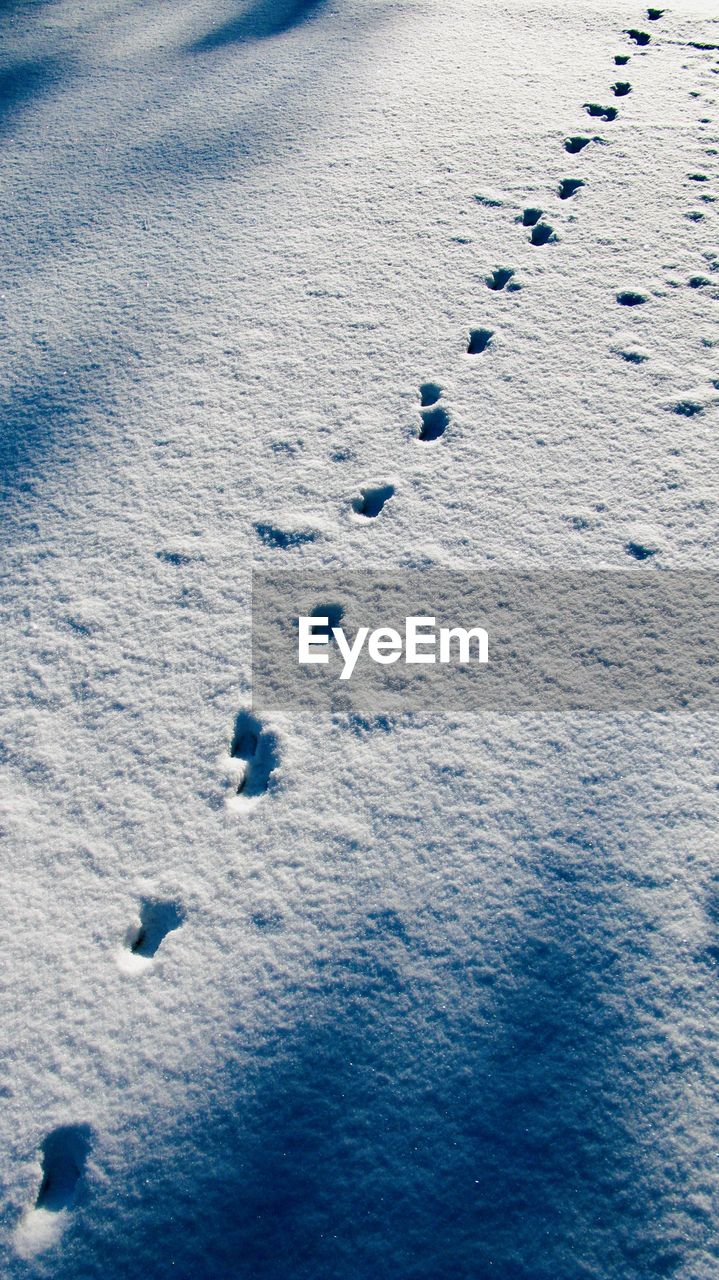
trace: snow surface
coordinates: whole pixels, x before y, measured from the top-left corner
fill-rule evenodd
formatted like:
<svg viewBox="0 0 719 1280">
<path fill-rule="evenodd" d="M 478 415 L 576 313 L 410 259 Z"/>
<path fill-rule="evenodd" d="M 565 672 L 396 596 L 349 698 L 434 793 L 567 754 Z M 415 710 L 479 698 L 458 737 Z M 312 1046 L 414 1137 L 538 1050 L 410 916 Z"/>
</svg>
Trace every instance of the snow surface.
<svg viewBox="0 0 719 1280">
<path fill-rule="evenodd" d="M 718 24 L 705 0 L 672 0 L 661 18 L 606 0 L 324 0 L 5 0 L 0 6 L 0 111 L 5 699 L 2 725 L 3 947 L 3 1277 L 297 1280 L 710 1280 L 716 1276 L 719 902 L 716 721 L 712 716 L 407 717 L 370 723 L 250 717 L 250 567 L 297 567 L 717 568 Z M 436 429 L 421 440 L 420 387 L 427 383 Z M 361 514 L 368 492 L 391 489 L 378 515 Z M 618 109 L 615 121 L 587 114 L 584 103 Z M 477 330 L 494 335 L 476 356 L 467 353 Z M 515 272 L 501 289 L 486 285 L 500 267 Z M 565 200 L 557 192 L 567 177 L 586 183 Z M 572 155 L 565 138 L 593 139 Z"/>
</svg>

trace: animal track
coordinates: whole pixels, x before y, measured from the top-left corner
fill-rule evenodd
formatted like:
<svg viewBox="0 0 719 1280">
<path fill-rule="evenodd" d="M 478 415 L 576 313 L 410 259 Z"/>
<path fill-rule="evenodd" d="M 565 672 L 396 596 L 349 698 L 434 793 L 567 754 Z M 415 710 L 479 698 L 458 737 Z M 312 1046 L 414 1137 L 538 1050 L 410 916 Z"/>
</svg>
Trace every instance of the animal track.
<svg viewBox="0 0 719 1280">
<path fill-rule="evenodd" d="M 624 54 L 622 55 L 615 55 L 614 60 L 615 64 L 621 66 L 626 65 L 629 61 L 631 55 Z"/>
<path fill-rule="evenodd" d="M 606 107 L 600 104 L 594 103 L 585 103 L 584 108 L 591 117 L 601 118 L 608 122 L 614 121 L 618 115 L 618 109 L 614 107 Z"/>
<path fill-rule="evenodd" d="M 621 82 L 617 81 L 612 86 L 612 92 L 617 97 L 621 97 L 626 96 L 632 92 L 632 85 L 628 82 Z"/>
<path fill-rule="evenodd" d="M 437 384 L 432 382 L 428 382 L 421 385 L 419 389 L 420 395 L 420 403 L 421 407 L 428 407 L 437 403 L 442 393 L 442 388 Z"/>
<path fill-rule="evenodd" d="M 649 20 L 656 21 L 660 19 L 664 15 L 665 11 L 664 9 L 650 7 L 647 11 L 647 16 Z"/>
<path fill-rule="evenodd" d="M 421 442 L 433 442 L 442 436 L 449 425 L 450 419 L 447 410 L 438 403 L 442 394 L 442 389 L 437 383 L 429 382 L 421 385 L 419 389 L 420 395 L 420 411 L 421 425 L 418 438 Z"/>
<path fill-rule="evenodd" d="M 619 305 L 631 307 L 644 304 L 648 301 L 646 295 L 633 291 L 622 291 L 616 294 L 616 299 Z"/>
<path fill-rule="evenodd" d="M 647 559 L 656 554 L 658 549 L 649 547 L 637 541 L 630 540 L 625 546 L 625 551 L 639 561 Z"/>
<path fill-rule="evenodd" d="M 690 417 L 694 416 L 703 412 L 703 406 L 698 402 L 690 400 L 683 400 L 676 403 L 673 408 L 673 412 L 679 416 Z"/>
<path fill-rule="evenodd" d="M 626 29 L 625 32 L 630 38 L 635 43 L 639 46 L 645 46 L 649 44 L 652 37 L 647 33 L 637 29 Z"/>
<path fill-rule="evenodd" d="M 42 1144 L 42 1179 L 35 1207 L 53 1213 L 72 1208 L 75 1202 L 79 1182 L 83 1174 L 92 1141 L 92 1129 L 87 1125 L 64 1125 L 55 1129 L 47 1135 Z"/>
<path fill-rule="evenodd" d="M 478 329 L 474 329 L 470 331 L 469 340 L 467 348 L 467 354 L 472 355 L 476 355 L 485 351 L 489 345 L 493 336 L 493 331 L 483 328 Z"/>
<path fill-rule="evenodd" d="M 245 808 L 253 804 L 270 788 L 272 775 L 279 763 L 276 736 L 270 731 L 264 730 L 259 720 L 249 711 L 243 710 L 238 713 L 230 748 L 230 760 L 239 762 L 239 781 L 231 802 L 234 807 Z"/>
<path fill-rule="evenodd" d="M 423 442 L 431 442 L 436 440 L 444 434 L 449 424 L 449 415 L 443 406 L 439 405 L 435 407 L 420 411 L 422 422 L 418 439 Z"/>
<path fill-rule="evenodd" d="M 595 139 L 580 135 L 575 135 L 565 139 L 564 143 L 564 147 L 567 152 L 571 154 L 578 154 L 593 141 L 598 141 Z"/>
<path fill-rule="evenodd" d="M 521 220 L 524 227 L 532 227 L 536 225 L 542 217 L 543 211 L 542 209 L 534 207 L 528 207 L 523 212 Z"/>
<path fill-rule="evenodd" d="M 558 193 L 560 199 L 565 200 L 570 198 L 575 195 L 578 190 L 586 184 L 584 179 L 565 178 L 560 181 Z"/>
<path fill-rule="evenodd" d="M 184 911 L 180 903 L 174 900 L 166 900 L 145 898 L 140 902 L 139 922 L 132 925 L 128 931 L 126 938 L 126 946 L 132 955 L 147 961 L 153 959 L 166 936 L 171 932 L 181 927 L 185 919 Z"/>
<path fill-rule="evenodd" d="M 486 277 L 486 283 L 489 288 L 494 291 L 501 291 L 512 279 L 515 273 L 514 269 L 501 267 L 495 268 L 490 276 Z"/>
<path fill-rule="evenodd" d="M 546 244 L 555 237 L 553 229 L 549 224 L 543 223 L 539 223 L 533 227 L 530 237 L 530 243 L 535 246 L 541 246 Z"/>
<path fill-rule="evenodd" d="M 316 531 L 308 529 L 284 530 L 268 523 L 256 522 L 254 526 L 255 531 L 262 542 L 267 546 L 275 548 L 285 549 L 298 546 L 315 541 L 318 535 Z"/>
<path fill-rule="evenodd" d="M 395 492 L 394 486 L 389 484 L 372 487 L 365 487 L 360 490 L 360 496 L 354 499 L 352 503 L 353 510 L 359 516 L 366 518 L 375 518 L 379 515 L 387 501 L 392 498 Z"/>
<path fill-rule="evenodd" d="M 315 624 L 310 628 L 314 636 L 326 635 L 330 637 L 333 628 L 339 626 L 344 615 L 344 608 L 339 603 L 329 603 L 316 605 L 312 610 L 310 616 L 325 619 L 328 621 Z"/>
</svg>

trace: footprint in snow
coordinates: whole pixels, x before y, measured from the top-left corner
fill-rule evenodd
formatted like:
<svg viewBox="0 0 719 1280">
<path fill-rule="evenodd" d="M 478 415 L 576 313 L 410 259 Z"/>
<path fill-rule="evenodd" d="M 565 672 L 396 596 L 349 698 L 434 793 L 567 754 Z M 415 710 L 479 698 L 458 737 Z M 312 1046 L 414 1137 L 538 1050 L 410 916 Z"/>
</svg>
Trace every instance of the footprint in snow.
<svg viewBox="0 0 719 1280">
<path fill-rule="evenodd" d="M 564 145 L 564 149 L 570 154 L 578 154 L 587 146 L 592 142 L 600 142 L 599 138 L 592 138 L 580 135 L 576 135 L 565 138 Z"/>
<path fill-rule="evenodd" d="M 633 42 L 640 46 L 645 46 L 650 43 L 651 37 L 648 33 L 637 29 L 626 29 L 625 32 Z"/>
<path fill-rule="evenodd" d="M 543 210 L 537 207 L 528 207 L 523 212 L 521 219 L 522 225 L 526 227 L 533 227 L 539 222 L 543 214 Z"/>
<path fill-rule="evenodd" d="M 489 289 L 495 291 L 502 291 L 512 280 L 515 274 L 514 268 L 499 267 L 494 269 L 490 275 L 486 277 L 486 283 Z"/>
<path fill-rule="evenodd" d="M 127 973 L 138 973 L 146 969 L 151 963 L 167 935 L 181 927 L 185 919 L 185 911 L 178 900 L 147 897 L 141 900 L 138 915 L 128 929 L 125 939 L 125 949 L 119 961 L 120 967 Z"/>
<path fill-rule="evenodd" d="M 561 179 L 559 186 L 558 193 L 560 199 L 566 200 L 574 196 L 580 188 L 586 185 L 585 180 L 573 178 Z"/>
<path fill-rule="evenodd" d="M 614 60 L 615 64 L 621 66 L 626 65 L 630 60 L 631 55 L 625 54 L 620 55 L 615 55 Z"/>
<path fill-rule="evenodd" d="M 632 87 L 630 83 L 617 81 L 612 86 L 612 91 L 615 97 L 621 97 L 629 95 L 632 91 Z"/>
<path fill-rule="evenodd" d="M 394 495 L 395 491 L 394 486 L 390 484 L 370 486 L 361 488 L 359 496 L 353 499 L 352 506 L 354 512 L 361 520 L 372 519 L 378 517 L 385 505 Z"/>
<path fill-rule="evenodd" d="M 480 354 L 487 350 L 494 335 L 492 330 L 484 328 L 478 328 L 470 331 L 467 349 L 467 354 L 472 356 Z"/>
<path fill-rule="evenodd" d="M 614 121 L 618 116 L 618 109 L 614 107 L 608 107 L 595 103 L 585 103 L 584 108 L 591 117 L 597 118 L 601 118 L 608 122 Z"/>
<path fill-rule="evenodd" d="M 279 755 L 276 735 L 271 731 L 264 729 L 258 718 L 248 711 L 244 710 L 238 713 L 230 746 L 230 756 L 228 772 L 235 789 L 227 804 L 231 809 L 244 812 L 253 807 L 271 786 L 272 775 L 279 765 Z"/>
<path fill-rule="evenodd" d="M 616 295 L 616 299 L 619 305 L 631 307 L 645 304 L 648 300 L 647 296 L 638 292 L 626 290 L 627 291 L 621 291 Z"/>
<path fill-rule="evenodd" d="M 422 383 L 419 389 L 420 395 L 420 403 L 421 409 L 435 405 L 439 400 L 442 394 L 442 388 L 436 383 L 432 382 Z"/>
<path fill-rule="evenodd" d="M 554 230 L 549 224 L 540 222 L 533 227 L 529 240 L 532 245 L 537 246 L 545 245 L 555 238 Z"/>
<path fill-rule="evenodd" d="M 658 548 L 648 546 L 641 542 L 631 540 L 625 544 L 625 550 L 627 554 L 638 560 L 642 561 L 650 558 L 658 553 Z"/>
<path fill-rule="evenodd" d="M 649 20 L 654 21 L 661 19 L 665 12 L 665 10 L 660 8 L 650 7 L 647 11 L 647 16 Z"/>
<path fill-rule="evenodd" d="M 264 545 L 278 549 L 286 549 L 296 547 L 313 542 L 317 539 L 317 531 L 307 528 L 300 528 L 287 530 L 266 522 L 255 522 L 254 527 L 255 531 L 260 540 Z"/>
<path fill-rule="evenodd" d="M 331 636 L 333 628 L 339 627 L 344 615 L 344 609 L 342 605 L 336 602 L 315 605 L 311 611 L 310 616 L 323 620 L 312 625 L 311 630 L 313 635 L 322 636 Z"/>
<path fill-rule="evenodd" d="M 420 442 L 432 442 L 440 438 L 446 430 L 449 424 L 449 415 L 444 406 L 438 403 L 442 394 L 442 389 L 437 383 L 428 382 L 421 385 L 419 389 L 420 397 L 420 415 L 421 423 L 418 438 Z"/>
<path fill-rule="evenodd" d="M 35 1203 L 23 1216 L 15 1232 L 15 1246 L 21 1257 L 30 1258 L 46 1250 L 57 1242 L 66 1224 L 68 1216 L 76 1204 L 93 1138 L 93 1131 L 88 1124 L 70 1124 L 57 1127 L 47 1134 L 41 1145 L 41 1180 Z"/>
</svg>

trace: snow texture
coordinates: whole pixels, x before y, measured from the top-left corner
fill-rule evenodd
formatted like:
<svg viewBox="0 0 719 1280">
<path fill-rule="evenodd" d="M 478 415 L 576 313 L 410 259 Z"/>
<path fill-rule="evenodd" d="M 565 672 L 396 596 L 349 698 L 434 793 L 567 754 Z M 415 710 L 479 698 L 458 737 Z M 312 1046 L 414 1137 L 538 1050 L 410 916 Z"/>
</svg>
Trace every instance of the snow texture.
<svg viewBox="0 0 719 1280">
<path fill-rule="evenodd" d="M 601 0 L 9 0 L 0 4 L 0 147 L 3 525 L 2 904 L 2 1276 L 17 1280 L 651 1280 L 714 1280 L 719 1274 L 716 1228 L 719 960 L 716 721 L 709 715 L 384 716 L 324 722 L 250 707 L 250 568 L 606 568 L 717 570 L 719 24 L 707 0 L 674 0 L 661 11 Z"/>
</svg>

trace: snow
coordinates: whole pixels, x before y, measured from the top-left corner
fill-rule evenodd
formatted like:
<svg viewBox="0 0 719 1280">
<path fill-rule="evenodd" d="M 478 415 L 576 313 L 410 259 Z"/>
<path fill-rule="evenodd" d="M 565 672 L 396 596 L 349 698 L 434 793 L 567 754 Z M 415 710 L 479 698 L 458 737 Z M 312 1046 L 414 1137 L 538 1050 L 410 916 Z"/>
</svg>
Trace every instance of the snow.
<svg viewBox="0 0 719 1280">
<path fill-rule="evenodd" d="M 719 904 L 715 717 L 711 714 L 462 716 L 433 710 L 369 720 L 251 709 L 251 570 L 484 569 L 716 570 L 717 243 L 719 23 L 705 0 L 673 0 L 660 19 L 610 1 L 264 0 L 9 0 L 1 6 L 0 138 L 3 527 L 2 903 L 2 1275 L 21 1278 L 457 1280 L 708 1280 L 719 1273 L 715 1214 Z M 390 488 L 376 517 L 357 507 Z M 589 115 L 583 104 L 617 108 L 616 120 Z M 560 183 L 576 177 L 586 184 L 561 200 Z"/>
</svg>

